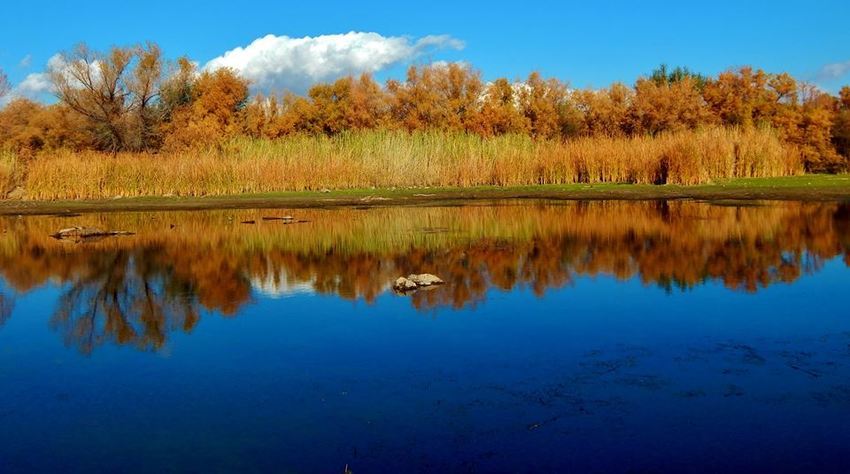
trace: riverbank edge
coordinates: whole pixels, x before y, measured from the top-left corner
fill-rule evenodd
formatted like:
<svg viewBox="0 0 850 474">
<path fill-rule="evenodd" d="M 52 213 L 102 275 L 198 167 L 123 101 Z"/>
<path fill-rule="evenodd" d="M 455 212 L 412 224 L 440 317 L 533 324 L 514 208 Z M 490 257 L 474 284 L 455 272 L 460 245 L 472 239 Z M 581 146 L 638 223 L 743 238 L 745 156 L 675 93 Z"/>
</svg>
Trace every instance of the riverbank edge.
<svg viewBox="0 0 850 474">
<path fill-rule="evenodd" d="M 486 186 L 465 188 L 357 189 L 352 190 L 281 192 L 224 196 L 150 197 L 118 197 L 107 200 L 66 200 L 48 201 L 8 200 L 0 201 L 0 215 L 35 215 L 92 212 L 233 209 L 258 208 L 310 208 L 365 207 L 460 204 L 464 202 L 521 199 L 560 200 L 678 200 L 682 199 L 716 201 L 796 200 L 801 201 L 850 201 L 850 174 L 838 175 L 806 175 L 793 177 L 740 179 L 704 185 L 687 186 L 669 185 L 598 184 L 545 185 L 511 187 Z"/>
</svg>

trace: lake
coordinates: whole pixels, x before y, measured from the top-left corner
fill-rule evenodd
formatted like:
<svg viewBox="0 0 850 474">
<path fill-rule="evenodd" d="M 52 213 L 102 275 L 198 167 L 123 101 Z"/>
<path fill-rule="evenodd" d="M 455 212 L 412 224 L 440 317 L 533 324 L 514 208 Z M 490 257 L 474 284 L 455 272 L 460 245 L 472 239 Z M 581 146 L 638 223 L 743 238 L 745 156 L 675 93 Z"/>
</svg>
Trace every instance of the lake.
<svg viewBox="0 0 850 474">
<path fill-rule="evenodd" d="M 850 204 L 834 202 L 698 202 L 683 201 L 511 201 L 405 207 L 184 211 L 0 217 L 0 472 L 329 472 L 546 472 L 849 472 L 850 467 Z M 75 225 L 130 231 L 133 235 L 71 241 L 53 239 L 51 233 Z M 394 293 L 393 280 L 412 273 L 433 273 L 446 284 L 407 294 Z"/>
</svg>

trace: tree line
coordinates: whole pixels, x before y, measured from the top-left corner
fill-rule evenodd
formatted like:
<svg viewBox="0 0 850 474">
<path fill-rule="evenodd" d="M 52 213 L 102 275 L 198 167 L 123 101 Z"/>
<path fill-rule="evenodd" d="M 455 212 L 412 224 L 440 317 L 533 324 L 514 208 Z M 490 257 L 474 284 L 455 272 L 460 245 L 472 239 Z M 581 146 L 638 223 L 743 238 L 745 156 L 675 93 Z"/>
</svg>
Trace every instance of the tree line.
<svg viewBox="0 0 850 474">
<path fill-rule="evenodd" d="M 486 82 L 479 71 L 467 65 L 453 63 L 410 67 L 403 81 L 392 79 L 381 85 L 368 73 L 313 85 L 305 96 L 286 92 L 250 95 L 250 82 L 231 69 L 201 70 L 187 57 L 169 62 L 154 42 L 100 52 L 81 45 L 62 55 L 49 73 L 58 102 L 48 105 L 21 98 L 13 99 L 0 112 L 0 146 L 27 157 L 55 149 L 92 150 L 115 153 L 125 151 L 153 153 L 214 146 L 238 136 L 277 140 L 297 133 L 334 135 L 349 131 L 380 129 L 413 131 L 436 130 L 474 134 L 487 137 L 509 134 L 528 135 L 540 140 L 567 140 L 577 137 L 649 136 L 716 125 L 745 128 L 769 127 L 800 156 L 808 172 L 846 170 L 850 159 L 850 87 L 844 86 L 837 97 L 784 73 L 769 73 L 749 66 L 728 70 L 710 78 L 685 69 L 662 66 L 631 84 L 615 83 L 603 89 L 572 89 L 563 81 L 533 73 L 523 80 L 498 79 Z M 7 79 L 0 71 L 0 96 L 11 91 Z"/>
</svg>

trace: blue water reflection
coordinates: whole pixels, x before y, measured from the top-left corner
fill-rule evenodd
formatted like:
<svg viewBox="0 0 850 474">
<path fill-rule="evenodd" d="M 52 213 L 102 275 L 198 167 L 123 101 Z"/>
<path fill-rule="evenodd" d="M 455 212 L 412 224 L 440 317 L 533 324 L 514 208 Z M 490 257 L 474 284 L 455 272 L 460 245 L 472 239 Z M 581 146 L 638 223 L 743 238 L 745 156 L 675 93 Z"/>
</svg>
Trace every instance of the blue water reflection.
<svg viewBox="0 0 850 474">
<path fill-rule="evenodd" d="M 0 292 L 13 307 L 0 330 L 0 460 L 3 472 L 130 472 L 191 471 L 342 472 L 346 465 L 354 472 L 659 472 L 747 471 L 846 472 L 850 467 L 850 326 L 845 299 L 850 286 L 850 272 L 840 252 L 789 282 L 777 282 L 752 292 L 734 290 L 713 278 L 684 289 L 671 289 L 635 275 L 617 279 L 609 273 L 572 275 L 568 284 L 547 288 L 542 296 L 529 284 L 504 290 L 490 284 L 474 305 L 415 307 L 409 297 L 382 290 L 372 302 L 313 292 L 307 286 L 277 298 L 257 286 L 233 316 L 200 306 L 197 323 L 188 330 L 175 330 L 155 349 L 109 340 L 86 352 L 56 321 L 57 306 L 72 284 L 58 277 L 24 292 L 5 282 Z"/>
</svg>

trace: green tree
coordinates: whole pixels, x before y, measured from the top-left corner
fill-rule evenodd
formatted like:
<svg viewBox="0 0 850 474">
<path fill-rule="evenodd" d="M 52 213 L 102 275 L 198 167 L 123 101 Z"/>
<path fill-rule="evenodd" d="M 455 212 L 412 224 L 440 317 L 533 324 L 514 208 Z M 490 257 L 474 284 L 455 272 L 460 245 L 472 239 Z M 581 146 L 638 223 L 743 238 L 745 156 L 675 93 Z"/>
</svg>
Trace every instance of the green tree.
<svg viewBox="0 0 850 474">
<path fill-rule="evenodd" d="M 708 80 L 707 76 L 693 72 L 686 67 L 679 66 L 670 70 L 666 64 L 662 64 L 652 72 L 648 79 L 660 86 L 673 84 L 690 78 L 694 83 L 697 89 L 702 90 L 706 84 Z"/>
</svg>

